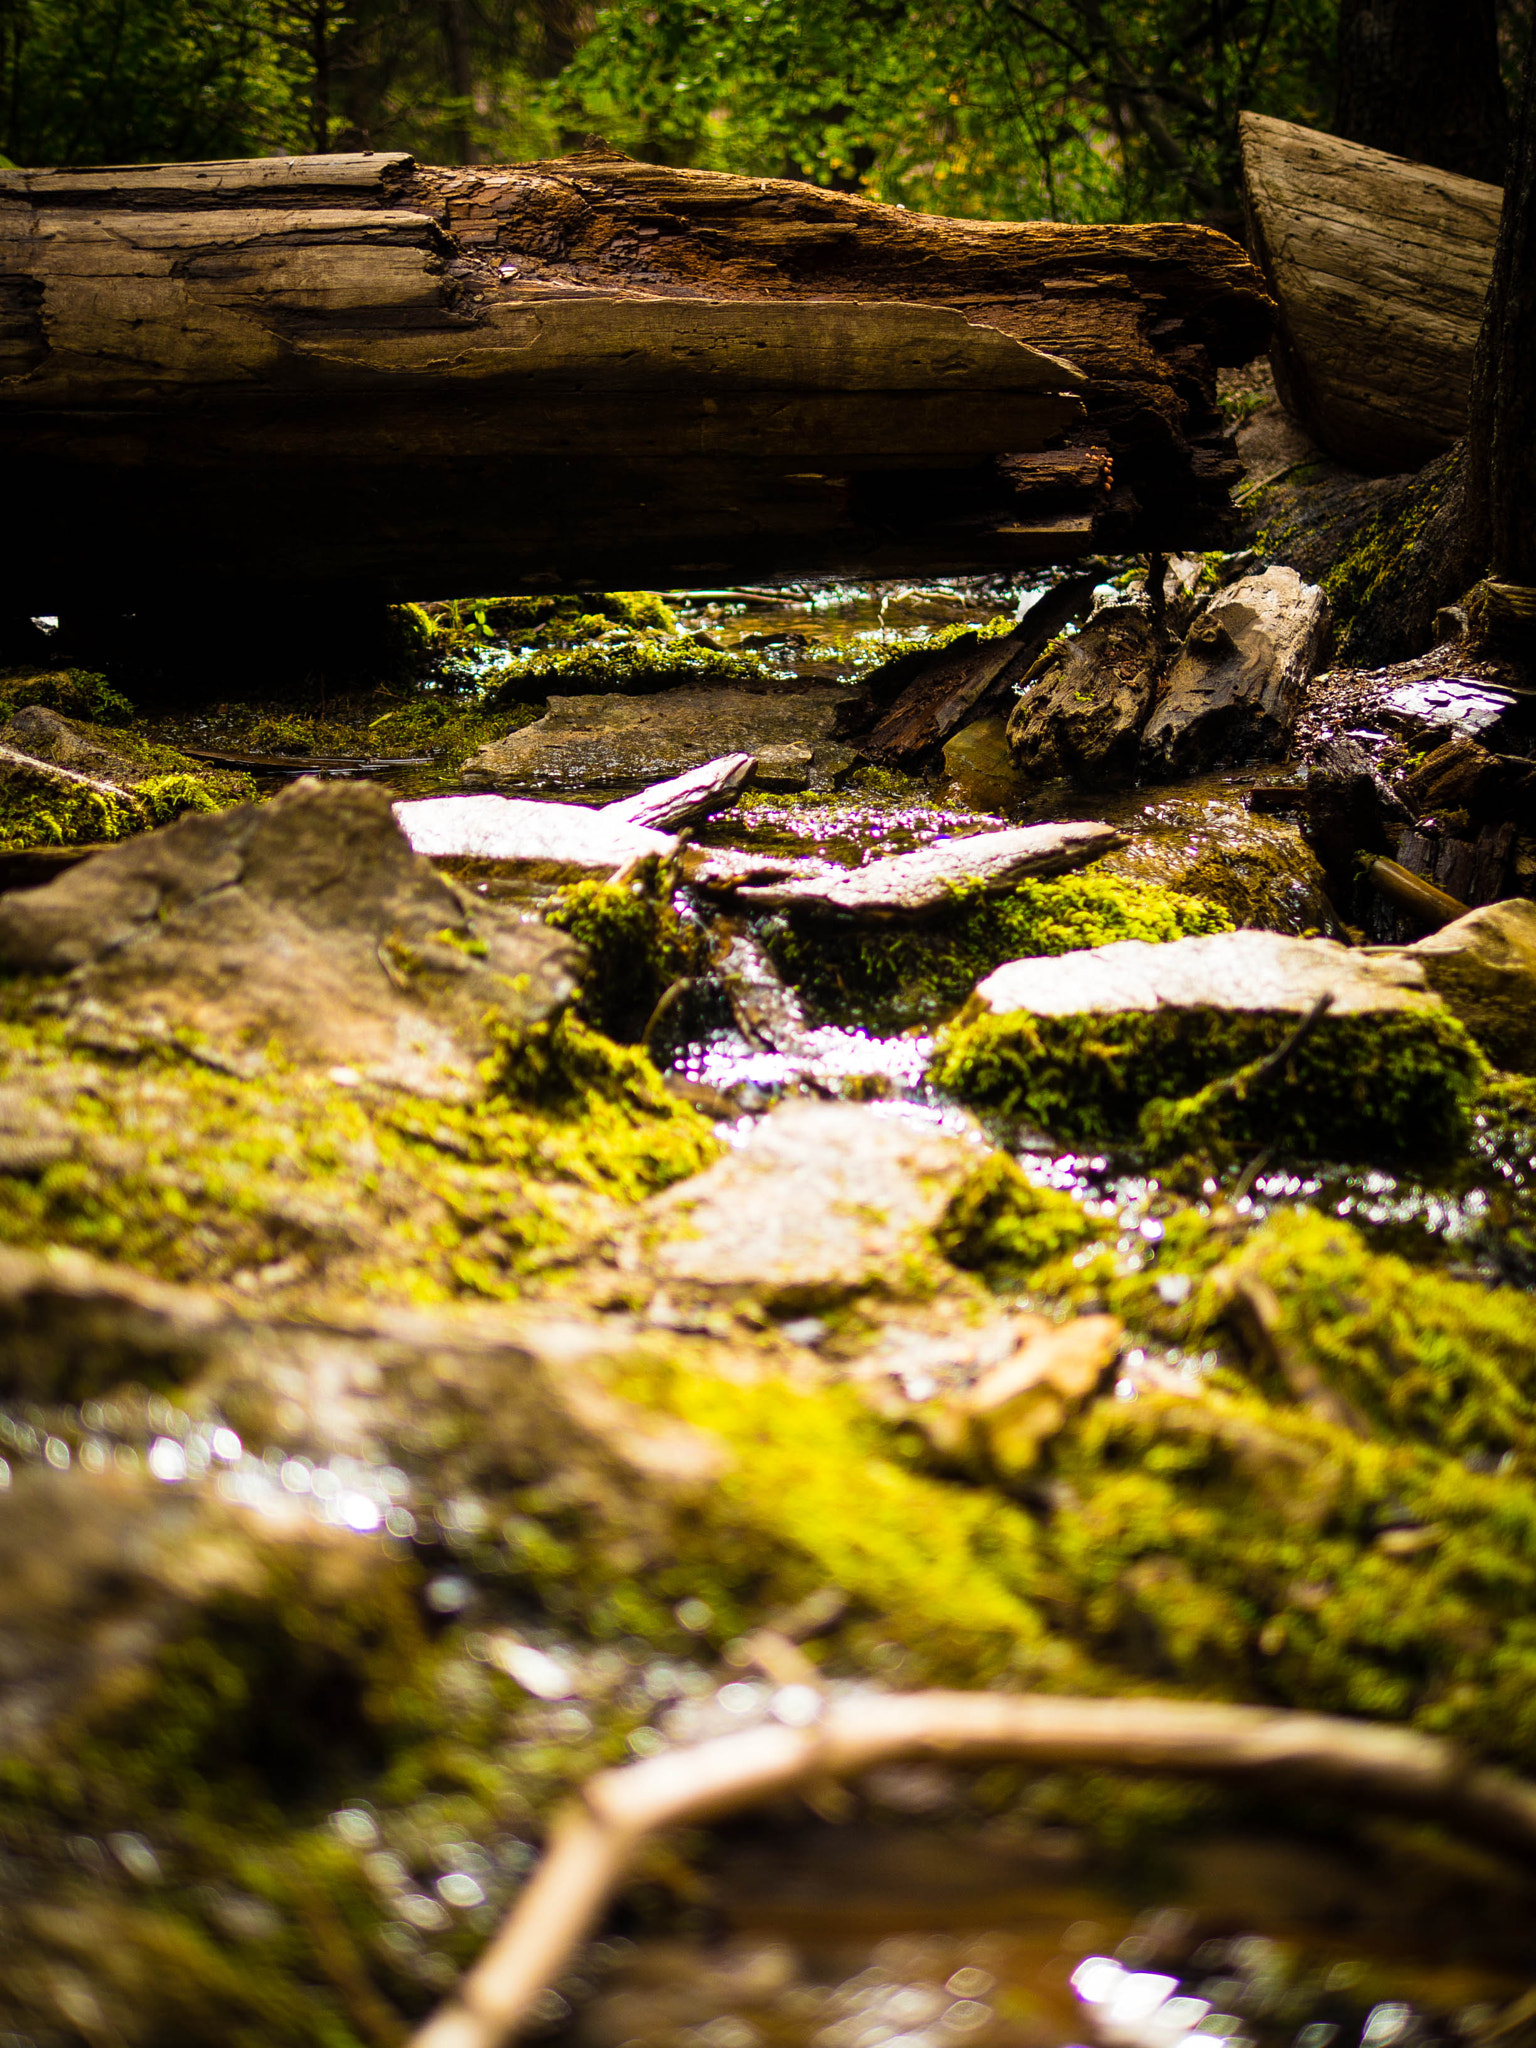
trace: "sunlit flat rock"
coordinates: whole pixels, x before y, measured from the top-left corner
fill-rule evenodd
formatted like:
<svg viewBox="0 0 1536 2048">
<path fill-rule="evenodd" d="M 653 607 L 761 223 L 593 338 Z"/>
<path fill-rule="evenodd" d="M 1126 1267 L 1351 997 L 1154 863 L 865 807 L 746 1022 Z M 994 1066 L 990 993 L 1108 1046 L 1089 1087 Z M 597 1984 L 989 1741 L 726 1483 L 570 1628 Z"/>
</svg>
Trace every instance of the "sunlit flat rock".
<svg viewBox="0 0 1536 2048">
<path fill-rule="evenodd" d="M 420 799 L 397 804 L 394 812 L 414 851 L 435 858 L 486 859 L 519 864 L 532 878 L 553 882 L 608 875 L 633 860 L 653 853 L 665 855 L 675 851 L 676 841 L 672 836 L 584 806 L 508 798 L 489 793 Z"/>
<path fill-rule="evenodd" d="M 1438 1008 L 1421 963 L 1404 954 L 1376 955 L 1322 939 L 1301 939 L 1267 931 L 1241 930 L 1162 943 L 1133 940 L 1061 955 L 1006 962 L 978 985 L 975 1001 L 996 1014 L 1019 1012 L 1056 1016 L 1170 1009 L 1307 1012 L 1324 992 L 1331 994 L 1333 1013 Z"/>
</svg>

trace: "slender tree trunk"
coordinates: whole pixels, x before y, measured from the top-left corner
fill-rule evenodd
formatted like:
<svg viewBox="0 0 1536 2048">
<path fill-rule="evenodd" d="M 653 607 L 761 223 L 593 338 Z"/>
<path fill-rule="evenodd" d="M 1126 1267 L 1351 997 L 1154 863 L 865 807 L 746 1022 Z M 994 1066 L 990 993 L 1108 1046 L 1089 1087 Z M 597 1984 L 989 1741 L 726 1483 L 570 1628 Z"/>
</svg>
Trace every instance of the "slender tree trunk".
<svg viewBox="0 0 1536 2048">
<path fill-rule="evenodd" d="M 467 164 L 476 161 L 470 123 L 473 82 L 468 26 L 464 0 L 440 0 L 440 14 L 451 90 L 456 105 L 449 132 L 455 161 Z"/>
<path fill-rule="evenodd" d="M 312 146 L 316 154 L 329 154 L 331 143 L 331 44 L 328 0 L 313 0 L 310 17 L 312 80 L 311 121 Z"/>
<path fill-rule="evenodd" d="M 1536 360 L 1536 36 L 1533 32 L 1527 52 L 1494 269 L 1475 357 L 1467 453 L 1467 504 L 1476 519 L 1493 590 L 1485 586 L 1488 637 L 1515 640 L 1527 654 L 1536 644 L 1536 382 L 1531 373 Z"/>
<path fill-rule="evenodd" d="M 1495 0 L 1342 0 L 1339 19 L 1339 98 L 1334 129 L 1340 136 L 1440 168 L 1494 183 L 1503 183 L 1508 143 L 1508 116 L 1499 69 Z"/>
</svg>

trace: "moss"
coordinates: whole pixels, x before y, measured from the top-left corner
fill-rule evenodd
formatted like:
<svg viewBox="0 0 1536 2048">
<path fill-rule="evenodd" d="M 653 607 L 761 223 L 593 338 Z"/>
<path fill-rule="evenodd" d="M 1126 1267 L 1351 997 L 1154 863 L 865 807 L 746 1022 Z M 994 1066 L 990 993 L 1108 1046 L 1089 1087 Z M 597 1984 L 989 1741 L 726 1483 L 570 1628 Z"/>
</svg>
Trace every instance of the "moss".
<svg viewBox="0 0 1536 2048">
<path fill-rule="evenodd" d="M 1426 1444 L 1458 1458 L 1470 1456 L 1491 1466 L 1510 1453 L 1526 1473 L 1536 1469 L 1536 1298 L 1510 1288 L 1491 1288 L 1371 1250 L 1358 1231 L 1338 1218 L 1316 1213 L 1283 1212 L 1270 1219 L 1233 1263 L 1234 1272 L 1256 1277 L 1272 1288 L 1281 1306 L 1282 1336 L 1384 1436 Z M 1266 1391 L 1283 1397 L 1284 1388 L 1264 1383 Z"/>
<path fill-rule="evenodd" d="M 0 785 L 0 849 L 8 851 L 41 846 L 85 845 L 118 841 L 168 823 L 190 811 L 212 812 L 249 799 L 253 792 L 244 777 L 210 778 L 188 770 L 153 776 L 117 791 L 59 784 L 45 789 Z"/>
<path fill-rule="evenodd" d="M 930 1076 L 935 1084 L 976 1105 L 1004 1110 L 1073 1143 L 1097 1144 L 1185 1131 L 1190 1117 L 1165 1108 L 1138 1134 L 1138 1122 L 1151 1102 L 1190 1095 L 1276 1050 L 1296 1024 L 1293 1015 L 1272 1012 L 1156 1011 L 1073 1016 L 983 1015 L 960 1020 L 942 1035 Z M 1221 1119 L 1221 1137 L 1235 1145 L 1264 1145 L 1321 1158 L 1447 1157 L 1465 1145 L 1485 1063 L 1463 1028 L 1443 1013 L 1400 1012 L 1327 1017 L 1299 1048 L 1288 1068 L 1246 1099 L 1235 1098 Z"/>
<path fill-rule="evenodd" d="M 539 651 L 506 664 L 486 677 L 486 708 L 498 711 L 514 704 L 545 700 L 550 694 L 621 693 L 643 694 L 671 688 L 703 685 L 726 686 L 757 682 L 777 674 L 757 656 L 707 648 L 691 640 L 630 639 L 597 642 L 563 651 Z"/>
<path fill-rule="evenodd" d="M 68 1097 L 63 1129 L 71 1151 L 41 1171 L 0 1176 L 0 1240 L 28 1247 L 64 1244 L 173 1280 L 261 1287 L 287 1298 L 330 1300 L 343 1288 L 397 1301 L 437 1302 L 468 1294 L 515 1296 L 530 1273 L 561 1257 L 580 1232 L 608 1219 L 611 1202 L 631 1203 L 710 1162 L 718 1149 L 709 1123 L 668 1091 L 645 1054 L 615 1045 L 570 1017 L 523 1033 L 504 1029 L 486 1068 L 489 1099 L 468 1106 L 394 1093 L 374 1100 L 303 1069 L 247 1081 L 200 1065 L 195 1045 L 106 1063 L 69 1049 L 57 1024 L 15 1020 L 0 1027 L 0 1073 L 28 1095 Z"/>
<path fill-rule="evenodd" d="M 1100 1229 L 1071 1195 L 1032 1184 L 1006 1153 L 994 1151 L 955 1193 L 934 1233 L 937 1248 L 953 1265 L 1004 1281 L 1029 1272 L 1100 1235 Z"/>
<path fill-rule="evenodd" d="M 1022 884 L 1007 894 L 989 893 L 978 885 L 960 887 L 942 915 L 911 926 L 874 928 L 857 920 L 805 915 L 783 920 L 770 934 L 770 950 L 778 968 L 830 1016 L 865 1019 L 871 1005 L 883 1006 L 894 1022 L 932 1022 L 964 1001 L 982 978 L 1005 960 L 1062 953 L 1130 938 L 1157 942 L 1232 929 L 1223 910 L 1155 884 L 1090 873 Z"/>
<path fill-rule="evenodd" d="M 134 708 L 128 698 L 111 686 L 103 675 L 78 669 L 43 672 L 22 671 L 0 676 L 0 710 L 7 716 L 36 705 L 68 717 L 112 727 L 126 726 L 134 717 Z"/>
<path fill-rule="evenodd" d="M 1404 488 L 1389 492 L 1361 524 L 1333 565 L 1320 579 L 1335 619 L 1337 660 L 1354 664 L 1371 654 L 1372 613 L 1392 602 L 1403 573 L 1457 478 L 1455 468 L 1433 463 Z"/>
<path fill-rule="evenodd" d="M 576 1005 L 586 1021 L 615 1039 L 633 1041 L 639 1037 L 664 992 L 698 966 L 703 943 L 698 930 L 685 925 L 672 906 L 669 892 L 658 885 L 657 861 L 649 863 L 649 873 L 626 887 L 598 881 L 579 882 L 561 890 L 543 920 L 570 934 L 588 949 L 589 959 Z"/>
</svg>

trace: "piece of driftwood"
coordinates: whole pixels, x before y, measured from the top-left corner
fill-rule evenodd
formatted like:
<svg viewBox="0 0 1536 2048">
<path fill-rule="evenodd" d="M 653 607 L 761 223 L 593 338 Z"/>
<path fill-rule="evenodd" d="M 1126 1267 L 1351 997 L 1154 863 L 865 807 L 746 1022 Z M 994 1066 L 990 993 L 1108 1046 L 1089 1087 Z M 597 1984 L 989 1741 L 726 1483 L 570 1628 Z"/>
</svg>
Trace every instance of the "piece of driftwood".
<svg viewBox="0 0 1536 2048">
<path fill-rule="evenodd" d="M 582 1940 L 647 1839 L 663 1829 L 711 1819 L 776 1796 L 814 1788 L 900 1759 L 935 1758 L 950 1763 L 1019 1758 L 1047 1766 L 1173 1773 L 1255 1784 L 1289 1796 L 1325 1796 L 1430 1818 L 1473 1840 L 1536 1861 L 1536 1785 L 1478 1762 L 1442 1739 L 1405 1728 L 1295 1711 L 1183 1699 L 1058 1697 L 936 1691 L 827 1700 L 803 1683 L 786 1688 L 780 1720 L 595 1775 L 557 1816 L 543 1860 L 490 1945 L 455 1993 L 414 2035 L 408 2048 L 496 2048 L 514 2035 Z"/>
<path fill-rule="evenodd" d="M 914 766 L 990 705 L 1003 702 L 1052 640 L 1091 607 L 1096 578 L 1086 575 L 1064 579 L 1040 597 L 1008 634 L 986 639 L 970 631 L 938 651 L 904 656 L 863 679 L 875 698 L 900 690 L 868 736 L 860 742 L 860 751 L 876 763 Z"/>
<path fill-rule="evenodd" d="M 1214 404 L 1214 368 L 1262 348 L 1273 311 L 1258 274 L 1234 242 L 1192 226 L 1080 227 L 942 221 L 797 184 L 663 169 L 603 152 L 548 163 L 458 172 L 419 168 L 403 154 L 0 174 L 0 448 L 13 501 L 29 506 L 7 563 L 12 587 L 32 611 L 66 610 L 87 572 L 73 538 L 81 503 L 112 543 L 89 561 L 90 603 L 136 602 L 174 561 L 178 584 L 319 586 L 385 596 L 594 587 L 710 587 L 798 574 L 970 571 L 1065 559 L 1106 543 L 1196 546 L 1219 529 L 1235 470 Z"/>
<path fill-rule="evenodd" d="M 1126 836 L 1113 827 L 1093 820 L 1033 825 L 942 841 L 908 854 L 877 861 L 853 870 L 830 870 L 796 879 L 738 888 L 737 901 L 763 908 L 833 911 L 874 920 L 919 917 L 952 906 L 957 888 L 988 894 L 1010 890 L 1023 880 L 1050 877 L 1076 870 L 1128 844 Z"/>
<path fill-rule="evenodd" d="M 1502 200 L 1500 188 L 1272 118 L 1247 112 L 1240 117 L 1249 244 L 1281 309 L 1273 355 L 1278 386 L 1287 405 L 1327 451 L 1358 468 L 1383 472 L 1415 468 L 1451 445 L 1466 429 L 1472 357 L 1491 273 Z"/>
</svg>

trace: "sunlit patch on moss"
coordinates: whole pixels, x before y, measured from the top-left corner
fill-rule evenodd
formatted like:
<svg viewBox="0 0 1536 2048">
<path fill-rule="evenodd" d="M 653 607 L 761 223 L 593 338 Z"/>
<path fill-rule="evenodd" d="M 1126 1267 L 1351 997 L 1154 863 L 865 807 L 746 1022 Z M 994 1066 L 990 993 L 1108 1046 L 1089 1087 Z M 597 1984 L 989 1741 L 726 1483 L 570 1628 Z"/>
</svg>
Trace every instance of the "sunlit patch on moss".
<svg viewBox="0 0 1536 2048">
<path fill-rule="evenodd" d="M 855 919 L 805 915 L 778 920 L 770 930 L 770 948 L 777 967 L 829 1017 L 863 1021 L 873 1005 L 880 1022 L 933 1022 L 964 1002 L 980 980 L 1005 960 L 1063 953 L 1128 939 L 1164 942 L 1233 928 L 1224 910 L 1156 884 L 1088 873 L 1026 883 L 1007 893 L 989 893 L 977 884 L 957 887 L 941 916 L 910 925 L 875 927 Z"/>
</svg>

